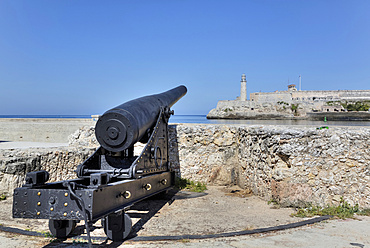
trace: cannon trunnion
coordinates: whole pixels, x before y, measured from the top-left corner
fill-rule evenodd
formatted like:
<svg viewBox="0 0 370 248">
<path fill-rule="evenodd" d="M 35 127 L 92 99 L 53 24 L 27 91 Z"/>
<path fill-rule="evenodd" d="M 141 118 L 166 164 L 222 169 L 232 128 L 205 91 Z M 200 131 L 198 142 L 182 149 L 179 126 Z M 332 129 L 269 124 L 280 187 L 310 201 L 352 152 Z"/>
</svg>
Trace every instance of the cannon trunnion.
<svg viewBox="0 0 370 248">
<path fill-rule="evenodd" d="M 31 172 L 26 175 L 26 183 L 21 187 L 14 190 L 13 209 L 13 218 L 49 219 L 49 228 L 52 234 L 59 238 L 65 238 L 72 232 L 78 221 L 84 220 L 90 245 L 90 226 L 101 218 L 106 235 L 111 239 L 117 241 L 125 239 L 131 231 L 131 220 L 124 210 L 139 201 L 172 188 L 174 184 L 174 173 L 171 169 L 168 154 L 168 120 L 173 112 L 169 108 L 182 97 L 187 91 L 185 86 L 180 86 L 163 93 L 144 97 L 133 100 L 105 112 L 98 120 L 95 129 L 97 139 L 101 145 L 94 154 L 81 164 L 77 166 L 76 172 L 78 178 L 74 179 L 51 183 L 47 183 L 49 176 L 48 172 L 44 171 Z M 147 143 L 139 156 L 133 156 L 134 144 L 139 141 Z"/>
</svg>

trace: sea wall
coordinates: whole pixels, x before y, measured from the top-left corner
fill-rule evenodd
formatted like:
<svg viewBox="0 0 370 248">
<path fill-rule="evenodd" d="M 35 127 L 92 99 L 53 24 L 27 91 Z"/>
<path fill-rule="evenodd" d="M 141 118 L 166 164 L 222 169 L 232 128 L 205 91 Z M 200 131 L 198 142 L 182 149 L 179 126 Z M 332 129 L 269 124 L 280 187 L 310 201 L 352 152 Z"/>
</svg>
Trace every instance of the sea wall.
<svg viewBox="0 0 370 248">
<path fill-rule="evenodd" d="M 237 184 L 243 188 L 248 188 L 255 194 L 267 200 L 273 199 L 284 206 L 303 206 L 310 204 L 323 206 L 339 202 L 342 197 L 352 205 L 357 204 L 364 208 L 370 208 L 370 128 L 352 127 L 337 127 L 328 129 L 318 130 L 314 127 L 223 125 L 210 125 L 181 124 L 170 126 L 170 160 L 172 168 L 183 177 L 209 184 L 224 185 Z M 74 178 L 76 166 L 86 159 L 95 149 L 96 143 L 93 133 L 93 127 L 81 129 L 70 136 L 70 146 L 65 148 L 49 149 L 0 150 L 0 192 L 12 192 L 13 188 L 22 185 L 26 171 L 44 169 L 50 172 L 52 181 Z"/>
<path fill-rule="evenodd" d="M 281 103 L 282 104 L 267 102 L 262 102 L 244 101 L 235 100 L 231 101 L 219 101 L 216 108 L 211 110 L 207 115 L 207 119 L 289 119 L 293 118 L 293 114 L 291 108 L 285 104 Z"/>
<path fill-rule="evenodd" d="M 49 182 L 53 182 L 63 180 L 76 178 L 76 174 L 74 171 L 76 167 L 91 155 L 95 150 L 95 148 L 90 148 L 72 147 L 47 148 L 17 149 L 0 149 L 0 193 L 5 192 L 11 194 L 16 187 L 20 187 L 24 182 L 26 173 L 39 170 L 45 170 L 49 172 L 50 176 Z"/>
<path fill-rule="evenodd" d="M 334 128 L 319 130 L 313 127 L 259 126 L 225 125 L 176 125 L 171 131 L 173 145 L 178 147 L 173 150 L 178 151 L 178 162 L 175 167 L 183 177 L 212 184 L 237 184 L 244 188 L 249 188 L 255 194 L 267 200 L 274 200 L 285 206 L 303 206 L 310 204 L 323 206 L 337 203 L 342 197 L 352 205 L 357 204 L 365 208 L 370 208 L 370 128 Z"/>
</svg>

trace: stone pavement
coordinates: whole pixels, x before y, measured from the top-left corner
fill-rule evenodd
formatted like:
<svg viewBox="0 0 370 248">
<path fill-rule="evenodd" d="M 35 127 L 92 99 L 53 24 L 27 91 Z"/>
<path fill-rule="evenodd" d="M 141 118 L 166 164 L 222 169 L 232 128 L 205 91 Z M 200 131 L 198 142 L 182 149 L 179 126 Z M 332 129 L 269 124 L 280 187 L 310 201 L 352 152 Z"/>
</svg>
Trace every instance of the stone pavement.
<svg viewBox="0 0 370 248">
<path fill-rule="evenodd" d="M 256 247 L 287 247 L 291 248 L 302 247 L 332 248 L 359 247 L 370 247 L 370 217 L 359 217 L 360 220 L 346 219 L 348 220 L 340 220 L 336 219 L 322 222 L 309 226 L 270 233 L 258 235 L 241 236 L 229 238 L 198 240 L 184 240 L 176 242 L 165 242 L 149 243 L 145 244 L 141 243 L 125 243 L 118 247 L 141 247 L 145 248 L 160 247 L 224 247 L 229 248 Z"/>
<path fill-rule="evenodd" d="M 255 247 L 286 247 L 290 248 L 303 247 L 331 248 L 362 247 L 370 247 L 370 217 L 359 217 L 359 220 L 348 219 L 346 220 L 340 220 L 336 219 L 322 222 L 309 226 L 264 234 L 241 236 L 228 238 L 193 240 L 168 241 L 146 242 L 136 242 L 128 241 L 121 243 L 105 243 L 99 242 L 94 244 L 93 247 L 112 247 L 133 248 L 140 247 L 144 248 L 165 247 L 174 247 L 178 248 L 187 247 L 224 247 L 228 248 Z M 61 244 L 48 242 L 49 238 L 43 238 L 18 235 L 0 232 L 0 247 L 14 248 L 23 247 L 88 247 L 88 245 L 77 242 L 69 242 Z"/>
</svg>

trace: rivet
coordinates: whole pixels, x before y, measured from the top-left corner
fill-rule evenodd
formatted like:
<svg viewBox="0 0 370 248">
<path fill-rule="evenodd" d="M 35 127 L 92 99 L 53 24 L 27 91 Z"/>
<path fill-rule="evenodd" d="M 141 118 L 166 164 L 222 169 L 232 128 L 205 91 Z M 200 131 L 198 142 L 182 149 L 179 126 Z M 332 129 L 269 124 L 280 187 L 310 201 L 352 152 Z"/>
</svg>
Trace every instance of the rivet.
<svg viewBox="0 0 370 248">
<path fill-rule="evenodd" d="M 64 195 L 65 195 L 66 198 L 68 195 L 67 191 Z"/>
<path fill-rule="evenodd" d="M 37 195 L 40 196 L 41 194 L 41 192 L 38 192 Z"/>
<path fill-rule="evenodd" d="M 124 193 L 124 197 L 125 199 L 129 199 L 131 196 L 131 192 L 129 191 L 125 191 Z"/>
<path fill-rule="evenodd" d="M 64 203 L 64 206 L 67 207 L 68 205 L 68 203 Z"/>
<path fill-rule="evenodd" d="M 50 211 L 54 211 L 54 208 L 52 207 L 51 206 Z"/>
<path fill-rule="evenodd" d="M 144 185 L 144 188 L 149 191 L 149 189 L 150 191 L 152 187 L 151 184 L 147 183 L 149 184 Z"/>
<path fill-rule="evenodd" d="M 40 206 L 41 206 L 41 202 L 38 202 L 37 205 Z"/>
<path fill-rule="evenodd" d="M 37 215 L 40 215 L 40 212 L 37 212 Z"/>
<path fill-rule="evenodd" d="M 66 211 L 63 215 L 66 217 L 67 215 Z"/>
</svg>

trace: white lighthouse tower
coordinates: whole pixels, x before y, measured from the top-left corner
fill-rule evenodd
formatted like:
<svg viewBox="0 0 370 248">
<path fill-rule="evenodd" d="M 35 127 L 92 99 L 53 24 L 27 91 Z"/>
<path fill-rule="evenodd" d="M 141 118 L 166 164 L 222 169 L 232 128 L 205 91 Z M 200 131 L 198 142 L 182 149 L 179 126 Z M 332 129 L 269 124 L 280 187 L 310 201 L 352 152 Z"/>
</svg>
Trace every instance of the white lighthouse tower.
<svg viewBox="0 0 370 248">
<path fill-rule="evenodd" d="M 246 81 L 246 76 L 243 72 L 241 79 L 241 88 L 240 97 L 240 101 L 246 101 L 247 99 L 247 90 L 246 86 L 247 80 Z"/>
</svg>

